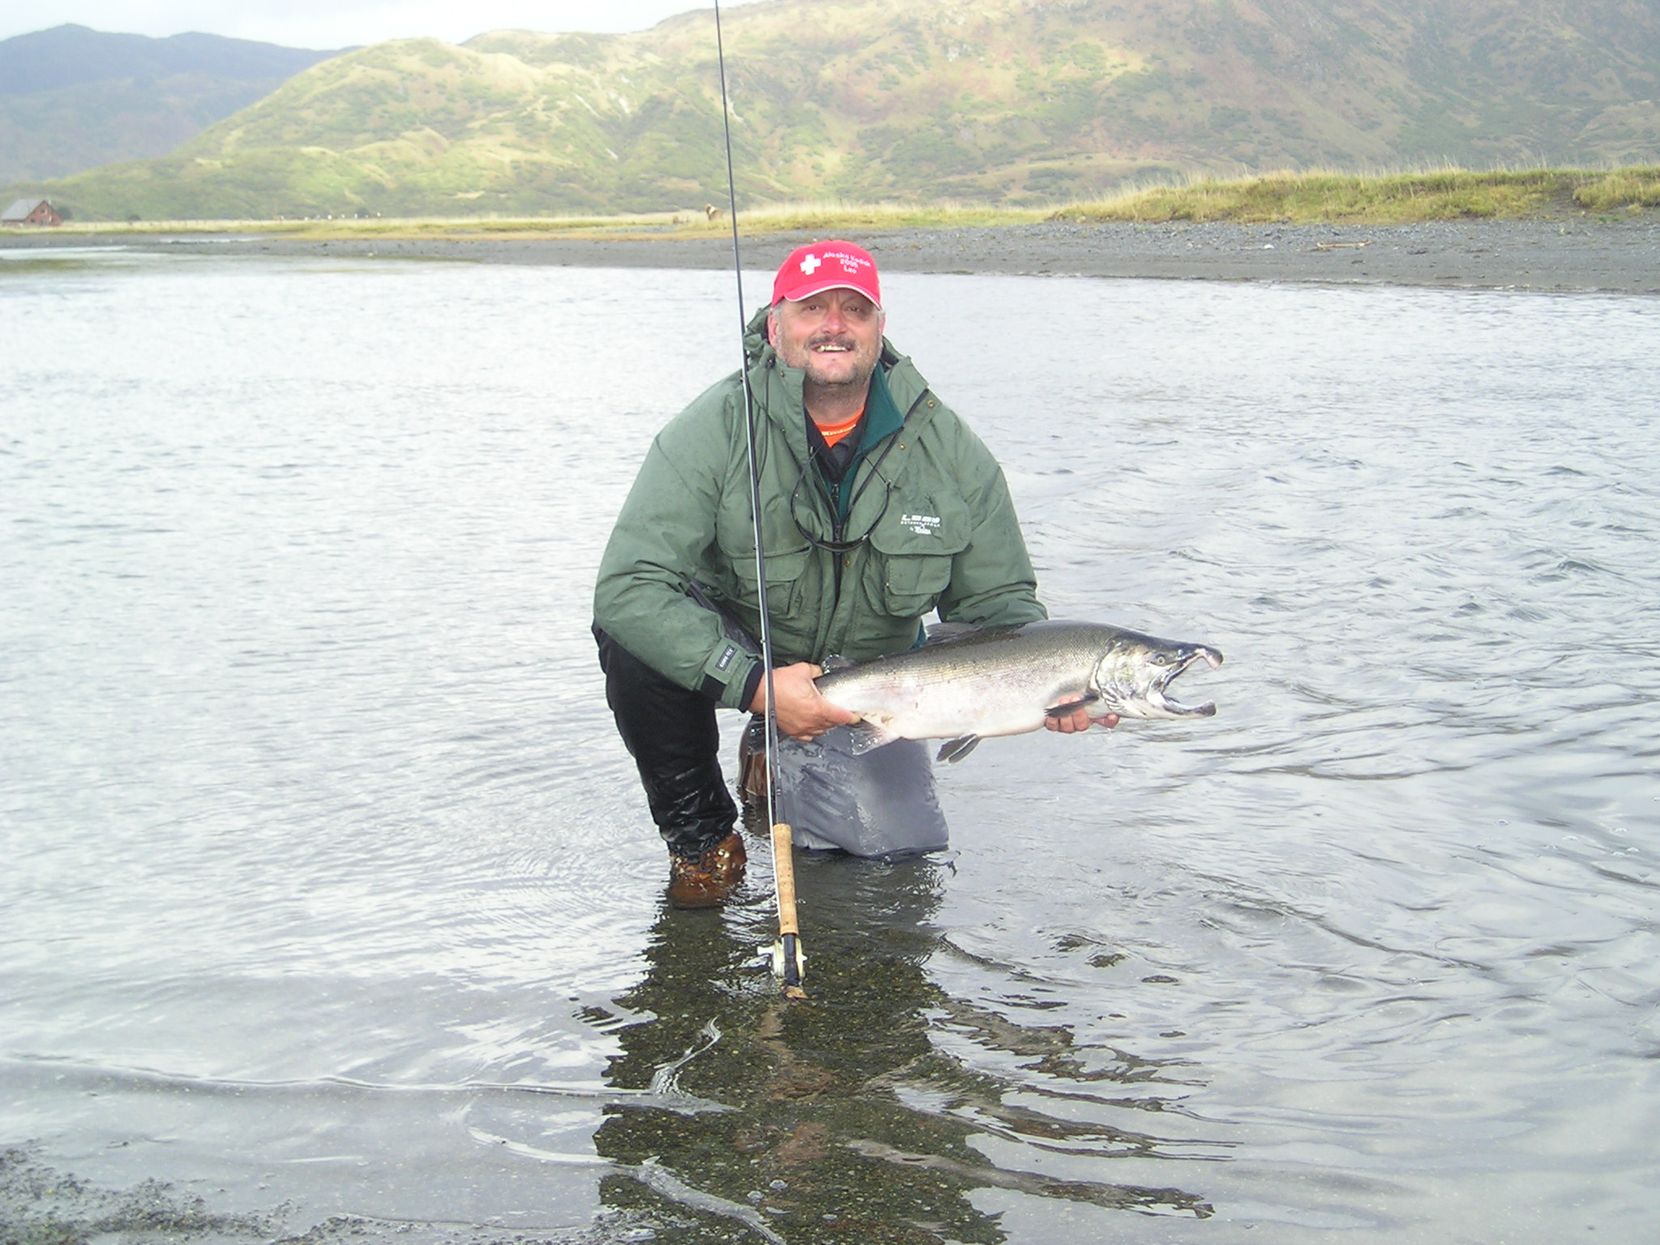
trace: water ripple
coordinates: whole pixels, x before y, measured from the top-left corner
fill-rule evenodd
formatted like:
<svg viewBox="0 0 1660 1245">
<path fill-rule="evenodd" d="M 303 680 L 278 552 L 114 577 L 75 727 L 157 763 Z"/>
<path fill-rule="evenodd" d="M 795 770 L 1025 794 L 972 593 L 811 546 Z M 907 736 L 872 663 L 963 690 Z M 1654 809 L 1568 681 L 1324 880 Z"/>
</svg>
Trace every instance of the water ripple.
<svg viewBox="0 0 1660 1245">
<path fill-rule="evenodd" d="M 1652 1113 L 1660 1092 L 1659 801 L 1651 707 L 1660 695 L 1660 463 L 1650 449 L 1660 303 L 1407 290 L 894 277 L 894 332 L 1004 462 L 1050 611 L 1204 639 L 1229 655 L 1205 681 L 1216 719 L 994 741 L 938 776 L 954 852 L 926 862 L 799 862 L 810 1005 L 784 1008 L 763 963 L 774 920 L 761 841 L 739 900 L 719 915 L 663 907 L 664 861 L 607 715 L 587 624 L 592 578 L 608 525 L 649 436 L 709 378 L 642 359 L 637 274 L 410 264 L 135 261 L 117 254 L 7 273 L 12 320 L 0 414 L 0 838 L 8 860 L 0 916 L 0 1076 L 6 1129 L 125 1185 L 155 1175 L 336 1216 L 695 1240 L 1121 1240 L 1155 1231 L 1303 1241 L 1340 1229 L 1416 1242 L 1609 1234 L 1652 1217 Z M 719 273 L 652 273 L 653 297 L 676 316 L 677 359 L 719 358 L 731 331 Z M 1018 367 L 959 313 L 988 304 Z"/>
</svg>

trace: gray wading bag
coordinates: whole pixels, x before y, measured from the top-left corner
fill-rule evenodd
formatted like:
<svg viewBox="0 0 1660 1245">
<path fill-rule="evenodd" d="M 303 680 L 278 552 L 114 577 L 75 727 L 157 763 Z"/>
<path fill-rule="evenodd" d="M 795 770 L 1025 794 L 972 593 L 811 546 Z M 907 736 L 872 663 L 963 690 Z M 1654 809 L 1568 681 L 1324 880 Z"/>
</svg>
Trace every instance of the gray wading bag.
<svg viewBox="0 0 1660 1245">
<path fill-rule="evenodd" d="M 837 727 L 808 744 L 780 737 L 775 779 L 779 811 L 792 828 L 794 842 L 807 849 L 844 851 L 864 858 L 891 858 L 947 848 L 949 831 L 937 798 L 929 749 L 919 741 L 901 739 L 857 756 L 850 750 L 851 732 Z M 728 636 L 755 652 L 760 645 L 695 582 L 688 586 L 689 596 L 720 617 Z"/>
<path fill-rule="evenodd" d="M 901 739 L 857 756 L 850 751 L 848 729 L 836 727 L 808 744 L 781 737 L 776 771 L 777 797 L 796 844 L 809 849 L 838 849 L 860 857 L 888 858 L 942 849 L 948 846 L 948 829 L 938 801 L 928 747 L 918 741 Z"/>
</svg>

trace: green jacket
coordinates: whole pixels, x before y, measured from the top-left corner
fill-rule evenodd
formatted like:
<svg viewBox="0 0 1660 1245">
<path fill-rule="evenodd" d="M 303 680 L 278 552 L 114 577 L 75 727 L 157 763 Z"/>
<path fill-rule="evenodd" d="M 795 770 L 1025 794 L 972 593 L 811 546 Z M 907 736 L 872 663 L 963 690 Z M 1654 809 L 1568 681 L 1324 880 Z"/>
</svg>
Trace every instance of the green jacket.
<svg viewBox="0 0 1660 1245">
<path fill-rule="evenodd" d="M 764 339 L 765 310 L 752 317 L 745 341 L 755 415 L 771 640 L 777 665 L 839 655 L 860 661 L 905 650 L 917 641 L 921 618 L 936 607 L 942 620 L 981 626 L 1043 619 L 1033 572 L 1001 469 L 980 440 L 934 395 L 911 362 L 884 343 L 864 422 L 858 458 L 845 474 L 839 497 L 819 482 L 810 460 L 803 402 L 803 372 L 784 365 Z M 760 657 L 729 639 L 720 619 L 686 594 L 691 579 L 753 635 L 760 629 L 743 391 L 736 373 L 712 386 L 658 433 L 623 506 L 599 567 L 594 619 L 617 643 L 676 683 L 738 709 Z M 812 541 L 855 540 L 868 531 L 870 537 L 845 553 L 816 547 Z"/>
</svg>

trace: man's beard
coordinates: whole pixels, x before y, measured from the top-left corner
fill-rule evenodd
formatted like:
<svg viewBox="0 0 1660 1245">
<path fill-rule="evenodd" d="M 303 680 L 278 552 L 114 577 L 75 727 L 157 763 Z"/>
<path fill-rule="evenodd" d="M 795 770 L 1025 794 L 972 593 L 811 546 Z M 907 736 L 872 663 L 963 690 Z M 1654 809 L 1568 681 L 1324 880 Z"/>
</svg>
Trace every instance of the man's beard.
<svg viewBox="0 0 1660 1245">
<path fill-rule="evenodd" d="M 876 351 L 871 350 L 866 358 L 862 356 L 857 342 L 841 338 L 824 338 L 808 343 L 804 351 L 804 358 L 799 365 L 813 383 L 825 388 L 844 388 L 862 390 L 867 387 L 876 363 Z M 827 378 L 815 374 L 814 361 L 826 358 L 819 349 L 827 345 L 845 347 L 846 353 L 852 356 L 854 366 L 852 372 L 845 376 L 835 376 Z"/>
</svg>

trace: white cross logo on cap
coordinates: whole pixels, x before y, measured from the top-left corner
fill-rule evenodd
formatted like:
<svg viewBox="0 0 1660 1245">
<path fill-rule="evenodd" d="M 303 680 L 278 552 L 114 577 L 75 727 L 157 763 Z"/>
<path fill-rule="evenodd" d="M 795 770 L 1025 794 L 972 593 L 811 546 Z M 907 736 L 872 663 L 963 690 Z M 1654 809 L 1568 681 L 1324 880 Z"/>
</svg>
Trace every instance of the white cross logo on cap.
<svg viewBox="0 0 1660 1245">
<path fill-rule="evenodd" d="M 808 254 L 802 261 L 800 265 L 800 270 L 806 275 L 811 276 L 823 262 L 814 254 Z"/>
</svg>

